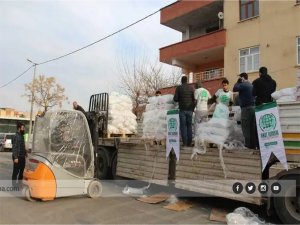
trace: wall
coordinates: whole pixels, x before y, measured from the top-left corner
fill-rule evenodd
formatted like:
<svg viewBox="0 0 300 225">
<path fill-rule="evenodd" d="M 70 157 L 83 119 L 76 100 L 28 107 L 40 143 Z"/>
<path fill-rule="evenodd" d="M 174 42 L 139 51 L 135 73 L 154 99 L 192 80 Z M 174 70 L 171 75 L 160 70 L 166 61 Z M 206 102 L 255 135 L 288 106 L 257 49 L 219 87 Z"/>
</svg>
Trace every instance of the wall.
<svg viewBox="0 0 300 225">
<path fill-rule="evenodd" d="M 223 87 L 221 83 L 223 79 L 221 78 L 222 79 L 218 79 L 207 81 L 203 81 L 202 83 L 203 87 L 207 89 L 210 93 L 212 95 L 214 95 L 217 90 Z M 174 87 L 168 87 L 160 89 L 162 95 L 171 94 L 175 94 L 176 86 L 172 86 Z M 195 87 L 195 83 L 192 83 L 188 85 Z"/>
<path fill-rule="evenodd" d="M 225 51 L 224 56 L 224 70 L 225 76 L 229 79 L 231 86 L 235 83 L 237 79 L 236 75 L 239 74 L 239 49 L 253 46 L 260 45 L 260 66 L 266 66 L 269 70 L 269 74 L 276 80 L 278 85 L 277 89 L 291 86 L 295 86 L 296 80 L 296 71 L 300 66 L 296 65 L 296 37 L 300 35 L 300 5 L 295 4 L 296 1 L 259 1 L 259 16 L 242 22 L 239 21 L 239 1 L 234 1 L 224 0 L 224 27 L 227 31 Z M 252 81 L 258 77 L 258 72 L 249 74 L 249 79 Z"/>
</svg>

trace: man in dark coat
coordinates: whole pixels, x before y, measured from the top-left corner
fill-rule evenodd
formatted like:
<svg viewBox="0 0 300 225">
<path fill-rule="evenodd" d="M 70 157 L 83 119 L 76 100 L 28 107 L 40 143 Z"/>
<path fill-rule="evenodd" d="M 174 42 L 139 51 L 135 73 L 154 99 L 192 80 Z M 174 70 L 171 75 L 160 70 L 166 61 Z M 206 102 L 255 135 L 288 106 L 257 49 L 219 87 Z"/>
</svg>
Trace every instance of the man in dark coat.
<svg viewBox="0 0 300 225">
<path fill-rule="evenodd" d="M 75 100 L 73 103 L 73 109 L 76 110 L 81 111 L 85 116 L 86 114 L 86 113 L 84 109 L 79 105 L 78 104 Z"/>
<path fill-rule="evenodd" d="M 254 97 L 256 97 L 255 104 L 256 106 L 260 105 L 264 103 L 272 102 L 273 101 L 271 95 L 276 89 L 276 81 L 272 79 L 272 78 L 268 73 L 268 71 L 266 67 L 261 67 L 259 70 L 259 78 L 253 81 L 253 88 L 252 92 Z"/>
<path fill-rule="evenodd" d="M 12 140 L 12 153 L 13 165 L 12 184 L 14 187 L 21 184 L 23 178 L 23 174 L 25 166 L 25 158 L 27 154 L 25 148 L 24 134 L 25 132 L 25 125 L 22 123 L 18 122 L 17 125 L 17 131 L 13 139 Z"/>
<path fill-rule="evenodd" d="M 177 87 L 175 93 L 174 97 L 174 101 L 179 103 L 179 109 L 180 127 L 181 135 L 184 147 L 185 146 L 192 146 L 192 120 L 193 112 L 195 107 L 194 88 L 187 83 L 187 78 L 188 77 L 184 76 L 181 79 L 181 85 Z"/>
</svg>

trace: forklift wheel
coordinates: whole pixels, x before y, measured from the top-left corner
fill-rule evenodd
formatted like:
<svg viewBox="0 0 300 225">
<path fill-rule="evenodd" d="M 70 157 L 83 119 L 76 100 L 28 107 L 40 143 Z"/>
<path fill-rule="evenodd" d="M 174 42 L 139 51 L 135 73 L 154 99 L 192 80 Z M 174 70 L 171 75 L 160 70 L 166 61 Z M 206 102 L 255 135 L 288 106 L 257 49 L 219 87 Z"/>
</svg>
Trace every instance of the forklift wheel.
<svg viewBox="0 0 300 225">
<path fill-rule="evenodd" d="M 32 202 L 37 201 L 35 199 L 31 197 L 30 190 L 28 186 L 25 186 L 22 190 L 22 194 L 27 200 Z"/>
<path fill-rule="evenodd" d="M 102 192 L 102 185 L 99 180 L 95 179 L 91 181 L 88 187 L 87 192 L 88 196 L 91 198 L 97 198 L 101 196 Z"/>
</svg>

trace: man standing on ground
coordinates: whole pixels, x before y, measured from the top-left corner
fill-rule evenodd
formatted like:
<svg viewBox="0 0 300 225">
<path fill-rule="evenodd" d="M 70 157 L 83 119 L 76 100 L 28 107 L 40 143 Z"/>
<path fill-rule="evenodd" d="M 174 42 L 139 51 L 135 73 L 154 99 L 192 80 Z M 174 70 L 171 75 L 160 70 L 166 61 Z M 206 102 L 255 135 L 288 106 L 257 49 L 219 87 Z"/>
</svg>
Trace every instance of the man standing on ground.
<svg viewBox="0 0 300 225">
<path fill-rule="evenodd" d="M 238 96 L 239 104 L 241 108 L 241 122 L 242 130 L 245 140 L 245 145 L 247 148 L 254 149 L 258 147 L 258 143 L 256 126 L 255 113 L 255 100 L 253 95 L 252 94 L 253 85 L 248 81 L 248 74 L 246 73 L 241 73 L 237 82 L 234 86 L 233 88 L 233 92 L 238 92 L 239 94 Z"/>
<path fill-rule="evenodd" d="M 17 131 L 12 141 L 12 153 L 13 165 L 12 184 L 14 187 L 21 184 L 23 178 L 23 174 L 25 166 L 25 158 L 27 154 L 25 148 L 24 134 L 25 132 L 25 125 L 22 123 L 18 122 L 17 125 Z"/>
<path fill-rule="evenodd" d="M 181 135 L 184 147 L 185 146 L 192 146 L 192 117 L 195 106 L 194 92 L 194 88 L 187 84 L 187 76 L 183 76 L 181 79 L 181 85 L 177 87 L 175 93 L 174 97 L 174 101 L 179 103 L 179 109 L 180 127 Z"/>
<path fill-rule="evenodd" d="M 272 79 L 272 78 L 269 74 L 268 76 L 268 71 L 266 67 L 261 67 L 259 70 L 259 78 L 253 81 L 253 96 L 256 97 L 255 101 L 255 105 L 257 106 L 262 104 L 265 103 L 271 102 L 273 101 L 271 95 L 276 89 L 276 81 Z"/>
</svg>

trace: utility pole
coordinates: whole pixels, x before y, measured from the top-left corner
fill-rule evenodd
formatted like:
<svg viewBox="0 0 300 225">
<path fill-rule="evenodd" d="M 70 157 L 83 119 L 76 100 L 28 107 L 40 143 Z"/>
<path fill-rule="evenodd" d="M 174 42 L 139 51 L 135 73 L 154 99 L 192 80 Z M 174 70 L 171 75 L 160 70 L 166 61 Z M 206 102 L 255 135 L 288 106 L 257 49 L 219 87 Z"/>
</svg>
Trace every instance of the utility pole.
<svg viewBox="0 0 300 225">
<path fill-rule="evenodd" d="M 28 140 L 32 140 L 29 138 L 31 138 L 32 128 L 32 123 L 33 111 L 33 107 L 34 93 L 32 89 L 31 103 L 30 116 L 29 132 L 28 136 Z M 33 86 L 34 82 L 36 74 L 36 67 L 38 64 L 28 59 L 26 60 L 34 65 L 34 72 L 33 77 L 32 84 Z"/>
</svg>

